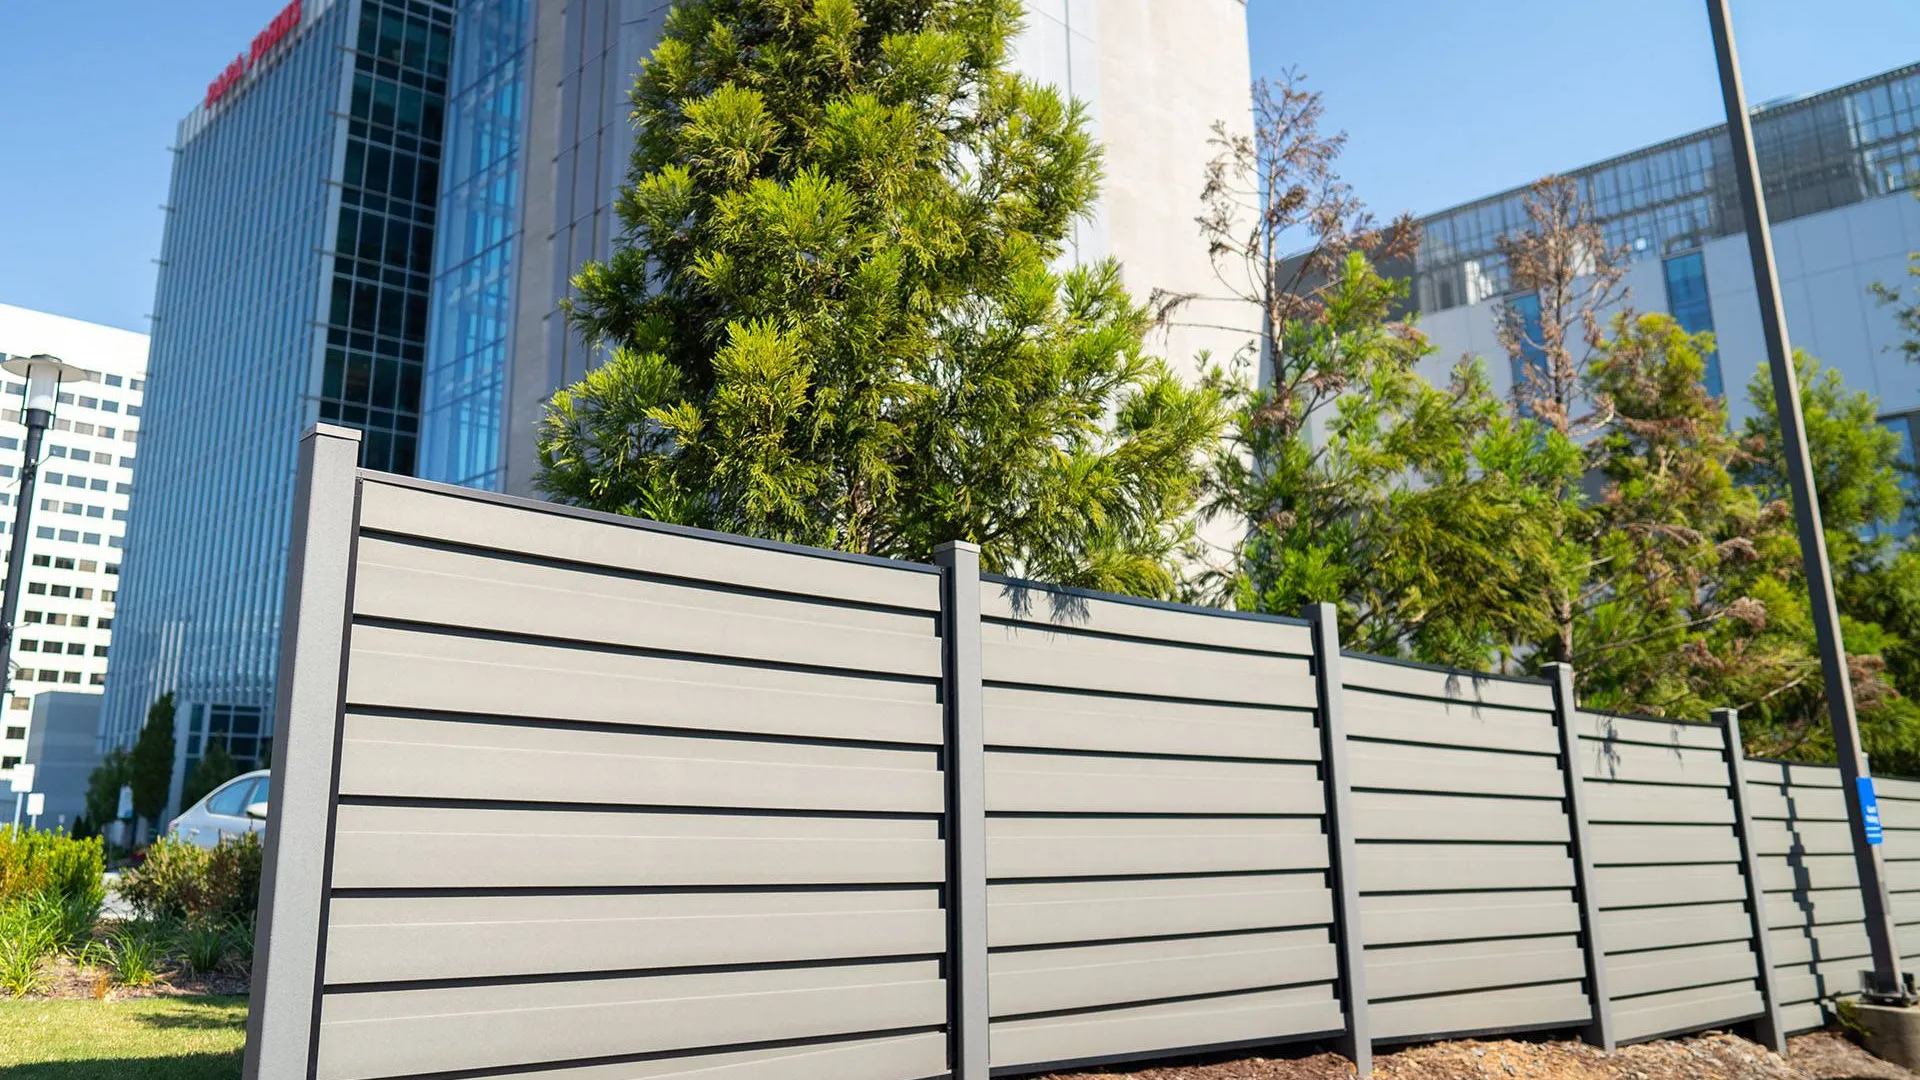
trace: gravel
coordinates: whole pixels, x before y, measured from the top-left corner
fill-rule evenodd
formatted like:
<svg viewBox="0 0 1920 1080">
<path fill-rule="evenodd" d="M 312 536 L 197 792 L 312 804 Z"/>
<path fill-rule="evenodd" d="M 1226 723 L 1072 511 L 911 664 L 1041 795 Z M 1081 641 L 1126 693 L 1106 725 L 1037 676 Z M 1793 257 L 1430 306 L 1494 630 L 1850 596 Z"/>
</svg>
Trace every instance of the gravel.
<svg viewBox="0 0 1920 1080">
<path fill-rule="evenodd" d="M 1726 1033 L 1710 1032 L 1697 1037 L 1632 1045 L 1609 1055 L 1580 1042 L 1473 1041 L 1467 1040 L 1416 1046 L 1375 1056 L 1375 1075 L 1382 1080 L 1726 1080 L 1920 1080 L 1920 1076 L 1872 1056 L 1838 1034 L 1824 1032 L 1791 1038 L 1787 1060 L 1752 1042 Z M 1342 1080 L 1354 1076 L 1351 1064 L 1339 1055 L 1323 1053 L 1291 1057 L 1217 1060 L 1116 1071 L 1055 1074 L 1047 1080 Z"/>
</svg>

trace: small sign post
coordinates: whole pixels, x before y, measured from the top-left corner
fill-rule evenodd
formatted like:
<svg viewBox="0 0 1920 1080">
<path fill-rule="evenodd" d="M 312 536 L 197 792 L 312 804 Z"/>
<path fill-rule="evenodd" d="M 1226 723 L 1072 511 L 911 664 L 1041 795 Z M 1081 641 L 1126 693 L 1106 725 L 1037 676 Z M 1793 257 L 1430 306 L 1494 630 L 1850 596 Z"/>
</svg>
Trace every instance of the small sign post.
<svg viewBox="0 0 1920 1080">
<path fill-rule="evenodd" d="M 11 771 L 10 789 L 16 796 L 16 803 L 12 825 L 15 832 L 19 830 L 23 806 L 26 794 L 32 790 L 36 769 L 35 764 L 21 763 L 15 765 Z"/>
<path fill-rule="evenodd" d="M 45 805 L 45 792 L 30 792 L 26 798 L 26 812 L 30 820 L 30 828 L 37 830 L 37 818 L 44 813 Z"/>
</svg>

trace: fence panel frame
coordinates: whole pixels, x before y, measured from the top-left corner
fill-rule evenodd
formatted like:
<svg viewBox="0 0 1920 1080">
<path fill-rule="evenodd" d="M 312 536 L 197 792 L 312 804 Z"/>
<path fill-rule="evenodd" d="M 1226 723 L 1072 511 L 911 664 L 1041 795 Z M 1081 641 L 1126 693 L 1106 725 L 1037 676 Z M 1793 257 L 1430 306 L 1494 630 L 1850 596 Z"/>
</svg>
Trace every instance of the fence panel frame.
<svg viewBox="0 0 1920 1080">
<path fill-rule="evenodd" d="M 1573 669 L 1568 663 L 1552 663 L 1544 671 L 1553 684 L 1555 718 L 1561 741 L 1561 763 L 1566 782 L 1569 828 L 1589 990 L 1593 1012 L 1592 1024 L 1584 1034 L 1587 1041 L 1611 1053 L 1616 1047 L 1610 991 L 1607 984 L 1604 946 L 1600 940 L 1599 904 L 1594 885 L 1594 869 L 1584 799 Z"/>
<path fill-rule="evenodd" d="M 1354 1064 L 1359 1077 L 1372 1075 L 1372 1042 L 1365 974 L 1364 934 L 1357 877 L 1358 862 L 1353 828 L 1352 777 L 1348 759 L 1337 608 L 1329 602 L 1309 603 L 1301 614 L 1311 625 L 1327 805 L 1326 816 L 1334 898 L 1334 925 L 1348 1025 L 1339 1047 Z"/>
<path fill-rule="evenodd" d="M 265 831 L 259 909 L 263 914 L 251 987 L 242 1075 L 250 1080 L 312 1077 L 315 1069 L 332 857 L 332 827 L 337 791 L 359 511 L 359 430 L 322 424 L 310 429 L 301 439 L 281 636 L 272 768 L 276 787 Z"/>
<path fill-rule="evenodd" d="M 1720 708 L 1711 711 L 1712 722 L 1723 732 L 1730 779 L 1730 791 L 1735 807 L 1734 825 L 1739 841 L 1753 931 L 1753 937 L 1761 993 L 1766 1013 L 1754 1022 L 1757 1040 L 1781 1056 L 1787 1053 L 1786 1033 L 1781 1014 L 1765 906 L 1765 896 L 1760 877 L 1758 855 L 1752 840 L 1752 822 L 1745 770 L 1745 757 L 1736 708 Z"/>
<path fill-rule="evenodd" d="M 943 683 L 947 716 L 948 852 L 948 952 L 950 1005 L 948 1019 L 953 1080 L 987 1080 L 990 1070 L 988 968 L 985 769 L 979 545 L 955 540 L 937 548 L 935 563 L 943 569 L 941 628 L 945 638 Z"/>
</svg>

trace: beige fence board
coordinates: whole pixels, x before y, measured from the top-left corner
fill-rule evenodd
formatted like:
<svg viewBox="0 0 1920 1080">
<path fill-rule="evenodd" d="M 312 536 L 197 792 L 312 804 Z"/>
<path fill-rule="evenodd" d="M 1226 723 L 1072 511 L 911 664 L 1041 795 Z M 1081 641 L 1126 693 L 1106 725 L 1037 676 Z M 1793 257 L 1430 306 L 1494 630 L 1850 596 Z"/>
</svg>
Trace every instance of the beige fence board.
<svg viewBox="0 0 1920 1080">
<path fill-rule="evenodd" d="M 1553 708 L 1552 690 L 1546 683 L 1512 680 L 1458 671 L 1445 671 L 1416 667 L 1352 655 L 1343 661 L 1342 672 L 1347 686 L 1397 695 L 1430 699 L 1467 706 L 1478 705 L 1549 711 Z"/>
<path fill-rule="evenodd" d="M 1438 1036 L 1450 1033 L 1508 1028 L 1584 1024 L 1591 1016 L 1590 1004 L 1578 981 L 1560 984 L 1505 989 L 1373 1004 L 1370 1008 L 1375 1038 L 1395 1040 Z"/>
<path fill-rule="evenodd" d="M 1627 954 L 1610 953 L 1606 962 L 1610 990 L 1616 999 L 1743 981 L 1750 984 L 1757 977 L 1758 969 L 1751 944 L 1745 940 Z"/>
<path fill-rule="evenodd" d="M 333 881 L 335 888 L 487 888 L 521 886 L 572 887 L 652 885 L 858 884 L 935 882 L 945 877 L 944 847 L 936 820 L 557 811 L 347 805 L 338 808 Z"/>
<path fill-rule="evenodd" d="M 1581 774 L 1586 779 L 1700 786 L 1724 789 L 1728 782 L 1728 770 L 1724 759 L 1718 751 L 1671 747 L 1658 747 L 1632 743 L 1603 743 L 1584 739 L 1579 746 Z"/>
<path fill-rule="evenodd" d="M 1238 818 L 1140 819 L 1064 818 L 1000 818 L 987 819 L 987 871 L 991 879 L 1322 869 L 1328 865 L 1327 840 L 1317 820 Z"/>
<path fill-rule="evenodd" d="M 1526 983 L 1577 981 L 1585 976 L 1585 959 L 1577 936 L 1460 942 L 1367 950 L 1365 957 L 1368 996 L 1374 1001 L 1475 990 Z"/>
<path fill-rule="evenodd" d="M 1620 865 L 1733 863 L 1741 858 L 1738 842 L 1731 829 L 1723 826 L 1667 825 L 1611 825 L 1592 828 L 1589 834 L 1594 865 Z"/>
<path fill-rule="evenodd" d="M 1850 853 L 1799 857 L 1790 862 L 1781 856 L 1760 859 L 1760 873 L 1763 889 L 1769 892 L 1790 891 L 1804 887 L 1814 889 L 1857 887 L 1857 871 Z M 1902 863 L 1889 865 L 1889 884 L 1903 879 Z M 1913 880 L 1920 882 L 1920 868 L 1913 872 Z"/>
<path fill-rule="evenodd" d="M 1612 866 L 1597 867 L 1595 873 L 1596 894 L 1602 909 L 1639 908 L 1669 905 L 1686 905 L 1710 902 L 1745 902 L 1747 894 L 1744 877 L 1737 863 L 1715 865 L 1638 867 Z"/>
<path fill-rule="evenodd" d="M 1002 624 L 989 623 L 982 626 L 982 670 L 987 682 L 1311 709 L 1317 699 L 1308 663 L 1299 658 L 1226 652 Z"/>
<path fill-rule="evenodd" d="M 1031 882 L 989 885 L 989 944 L 999 947 L 1331 924 L 1333 903 L 1323 873 L 1148 880 Z"/>
<path fill-rule="evenodd" d="M 860 603 L 938 611 L 940 578 L 932 573 L 729 542 L 722 538 L 670 533 L 576 517 L 534 504 L 510 506 L 488 501 L 447 496 L 380 482 L 375 476 L 362 485 L 360 514 L 362 530 L 392 533 L 493 550 L 540 553 L 547 558 L 622 570 L 639 571 L 756 589 L 794 591 Z"/>
<path fill-rule="evenodd" d="M 1830 889 L 1813 893 L 1813 920 L 1819 924 L 1849 923 L 1864 919 L 1864 902 L 1857 889 Z M 1794 893 L 1767 894 L 1765 906 L 1769 926 L 1775 928 L 1797 926 L 1806 921 L 1806 910 L 1801 900 Z"/>
<path fill-rule="evenodd" d="M 1464 842 L 1567 842 L 1568 824 L 1560 803 L 1543 800 L 1516 800 L 1358 791 L 1354 793 L 1355 835 L 1362 840 L 1448 840 Z"/>
<path fill-rule="evenodd" d="M 1752 933 L 1751 920 L 1743 904 L 1729 903 L 1650 911 L 1628 909 L 1602 912 L 1600 918 L 1600 938 L 1610 952 L 1626 952 L 1721 942 L 1750 940 Z"/>
<path fill-rule="evenodd" d="M 1576 716 L 1577 732 L 1582 739 L 1616 743 L 1639 743 L 1657 747 L 1681 747 L 1721 751 L 1724 747 L 1724 738 L 1719 728 L 1709 724 L 1614 716 L 1580 711 Z"/>
<path fill-rule="evenodd" d="M 711 655 L 778 663 L 852 668 L 923 677 L 937 677 L 942 660 L 933 616 L 726 591 L 612 575 L 593 570 L 412 545 L 368 537 L 361 541 L 356 568 L 355 616 L 485 630 L 496 633 Z"/>
<path fill-rule="evenodd" d="M 792 892 L 406 896 L 342 896 L 332 899 L 325 972 L 328 985 L 434 979 L 500 977 L 933 954 L 946 948 L 946 917 L 934 888 L 904 890 Z"/>
<path fill-rule="evenodd" d="M 1537 755 L 1557 769 L 1558 738 L 1550 714 L 1526 710 L 1396 696 L 1359 689 L 1350 682 L 1342 696 L 1350 738 L 1384 740 Z"/>
<path fill-rule="evenodd" d="M 981 614 L 985 619 L 1214 647 L 1306 657 L 1312 654 L 1310 632 L 1306 625 L 1242 617 L 1230 613 L 1172 609 L 1155 605 L 1076 595 L 1035 584 L 986 581 L 981 582 Z"/>
<path fill-rule="evenodd" d="M 986 792 L 988 812 L 1203 814 L 1281 814 L 1318 815 L 1324 813 L 1324 787 L 1312 765 L 1178 759 L 997 752 L 987 752 Z"/>
<path fill-rule="evenodd" d="M 1449 794 L 1564 798 L 1564 781 L 1556 762 L 1533 756 L 1354 739 L 1348 746 L 1354 788 Z"/>
<path fill-rule="evenodd" d="M 1563 844 L 1515 845 L 1429 844 L 1402 844 L 1371 842 L 1359 845 L 1356 880 L 1362 892 L 1451 891 L 1499 889 L 1570 888 L 1575 884 L 1572 862 Z"/>
<path fill-rule="evenodd" d="M 1314 930 L 1120 943 L 1069 948 L 995 953 L 990 958 L 992 1014 L 997 1017 L 1125 1004 L 1177 997 L 1258 989 L 1275 985 L 1330 981 L 1339 975 L 1335 952 L 1327 930 Z"/>
<path fill-rule="evenodd" d="M 1725 788 L 1684 787 L 1591 781 L 1585 781 L 1584 800 L 1589 822 L 1599 824 L 1683 824 L 1731 826 L 1734 818 L 1733 803 Z"/>
<path fill-rule="evenodd" d="M 1757 821 L 1754 826 L 1755 849 L 1763 856 L 1784 856 L 1801 852 L 1814 855 L 1831 854 L 1847 854 L 1851 852 L 1851 839 L 1845 822 L 1800 821 L 1790 824 L 1771 821 Z"/>
<path fill-rule="evenodd" d="M 321 1080 L 345 1080 L 528 1064 L 933 1025 L 944 1021 L 946 989 L 934 961 L 798 968 L 781 968 L 613 979 L 426 988 L 325 995 L 321 1009 L 318 1058 Z"/>
<path fill-rule="evenodd" d="M 488 724 L 350 713 L 345 722 L 339 791 L 351 795 L 444 799 L 781 809 L 940 813 L 946 795 L 937 752 L 675 737 L 604 730 L 581 730 L 538 724 Z"/>
<path fill-rule="evenodd" d="M 365 626 L 354 628 L 346 697 L 350 705 L 373 709 L 416 710 L 782 735 L 869 740 L 940 745 L 944 728 L 935 682 L 879 679 L 683 660 Z"/>
<path fill-rule="evenodd" d="M 1254 1041 L 1272 1041 L 1290 1036 L 1338 1031 L 1344 1023 L 1340 1006 L 1326 986 L 1306 986 L 1078 1014 L 995 1021 L 992 1036 L 992 1062 L 995 1067 L 1009 1067 Z"/>
<path fill-rule="evenodd" d="M 1579 909 L 1564 893 L 1491 893 L 1457 894 L 1362 896 L 1360 903 L 1367 945 L 1423 944 L 1470 939 L 1531 936 L 1570 933 L 1579 931 Z"/>
<path fill-rule="evenodd" d="M 1623 1040 L 1632 1040 L 1726 1024 L 1761 1015 L 1765 1006 L 1759 991 L 1751 986 L 1724 986 L 1687 989 L 1626 1000 L 1616 1000 L 1613 1006 L 1617 1037 Z"/>
<path fill-rule="evenodd" d="M 690 1054 L 649 1060 L 544 1068 L 511 1072 L 513 1080 L 747 1080 L 790 1080 L 794 1077 L 829 1077 L 833 1080 L 917 1080 L 944 1072 L 947 1060 L 947 1035 L 936 1031 L 875 1038 L 707 1054 Z"/>
<path fill-rule="evenodd" d="M 985 738 L 989 746 L 1152 754 L 1173 754 L 1314 762 L 1321 758 L 1320 741 L 1311 712 L 1239 705 L 1103 697 L 1044 689 L 990 686 L 984 690 Z"/>
</svg>

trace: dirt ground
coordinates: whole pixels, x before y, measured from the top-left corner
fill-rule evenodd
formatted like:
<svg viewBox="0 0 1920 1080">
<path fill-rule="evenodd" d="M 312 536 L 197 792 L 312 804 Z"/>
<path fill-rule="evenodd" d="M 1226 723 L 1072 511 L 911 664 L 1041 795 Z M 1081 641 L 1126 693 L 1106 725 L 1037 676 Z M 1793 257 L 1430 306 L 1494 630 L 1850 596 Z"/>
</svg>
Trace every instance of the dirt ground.
<svg viewBox="0 0 1920 1080">
<path fill-rule="evenodd" d="M 1457 1041 L 1412 1047 L 1375 1056 L 1375 1075 L 1382 1080 L 1730 1080 L 1920 1080 L 1916 1074 L 1876 1058 L 1836 1033 L 1815 1033 L 1790 1039 L 1787 1060 L 1756 1044 L 1730 1034 L 1710 1033 L 1698 1037 L 1628 1046 L 1610 1055 L 1579 1042 Z M 1354 1075 L 1351 1063 L 1338 1055 L 1325 1053 L 1291 1058 L 1246 1058 L 1108 1072 L 1061 1073 L 1047 1080 L 1346 1080 Z"/>
<path fill-rule="evenodd" d="M 168 973 L 147 987 L 114 986 L 105 969 L 78 966 L 69 959 L 62 958 L 48 965 L 46 983 L 37 991 L 26 996 L 32 999 L 88 999 L 117 1000 L 139 998 L 246 994 L 249 984 L 246 977 L 222 973 L 199 976 L 176 971 Z"/>
</svg>

